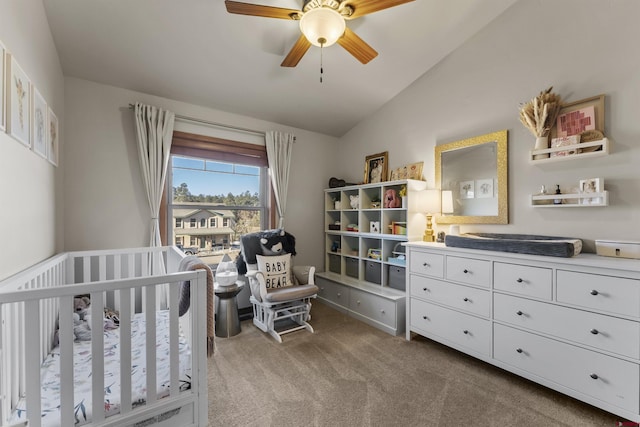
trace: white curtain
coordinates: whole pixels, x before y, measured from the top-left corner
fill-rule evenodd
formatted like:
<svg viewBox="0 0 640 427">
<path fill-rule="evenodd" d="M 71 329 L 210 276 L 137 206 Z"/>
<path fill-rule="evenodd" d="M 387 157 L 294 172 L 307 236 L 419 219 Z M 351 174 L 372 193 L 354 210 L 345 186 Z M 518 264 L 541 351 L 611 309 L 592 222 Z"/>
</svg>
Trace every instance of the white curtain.
<svg viewBox="0 0 640 427">
<path fill-rule="evenodd" d="M 273 187 L 279 216 L 279 223 L 278 228 L 283 228 L 285 218 L 287 199 L 287 191 L 289 179 L 290 161 L 295 137 L 290 134 L 273 131 L 268 131 L 265 135 L 266 148 L 269 166 L 269 173 Z"/>
<path fill-rule="evenodd" d="M 175 113 L 151 106 L 136 103 L 134 108 L 136 124 L 139 159 L 143 181 L 147 191 L 148 201 L 151 213 L 150 236 L 150 247 L 161 246 L 159 223 L 159 210 L 166 176 L 174 125 Z"/>
</svg>

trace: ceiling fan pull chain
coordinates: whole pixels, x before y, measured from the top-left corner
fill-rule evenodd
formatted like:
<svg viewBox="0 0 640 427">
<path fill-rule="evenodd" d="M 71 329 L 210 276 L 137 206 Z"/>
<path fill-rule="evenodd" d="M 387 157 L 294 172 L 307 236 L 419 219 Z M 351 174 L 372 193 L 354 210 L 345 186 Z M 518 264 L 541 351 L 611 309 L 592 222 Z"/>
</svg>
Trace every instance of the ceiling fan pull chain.
<svg viewBox="0 0 640 427">
<path fill-rule="evenodd" d="M 323 47 L 324 43 L 321 43 L 321 49 L 320 53 L 321 57 L 320 66 L 320 83 L 324 82 L 323 81 Z"/>
</svg>

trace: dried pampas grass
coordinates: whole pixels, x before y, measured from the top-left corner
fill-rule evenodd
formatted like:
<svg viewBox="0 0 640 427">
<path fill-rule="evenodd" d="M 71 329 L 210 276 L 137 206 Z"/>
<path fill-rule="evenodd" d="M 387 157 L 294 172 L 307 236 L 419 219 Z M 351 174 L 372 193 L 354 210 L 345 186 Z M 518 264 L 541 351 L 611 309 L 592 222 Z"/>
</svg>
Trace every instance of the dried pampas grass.
<svg viewBox="0 0 640 427">
<path fill-rule="evenodd" d="M 535 137 L 544 137 L 548 136 L 550 131 L 554 124 L 561 107 L 561 99 L 559 95 L 551 92 L 552 86 L 546 90 L 540 92 L 540 94 L 521 106 L 520 109 L 520 121 Z"/>
</svg>

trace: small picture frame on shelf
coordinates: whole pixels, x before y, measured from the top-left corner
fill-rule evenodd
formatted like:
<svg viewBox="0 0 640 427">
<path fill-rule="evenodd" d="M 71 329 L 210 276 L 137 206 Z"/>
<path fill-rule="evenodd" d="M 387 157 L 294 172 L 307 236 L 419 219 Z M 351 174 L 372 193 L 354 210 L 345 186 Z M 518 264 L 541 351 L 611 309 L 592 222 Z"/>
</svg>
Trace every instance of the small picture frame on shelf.
<svg viewBox="0 0 640 427">
<path fill-rule="evenodd" d="M 392 170 L 390 173 L 389 180 L 392 181 L 408 179 L 418 180 L 422 180 L 422 173 L 424 162 L 415 162 L 417 163 L 408 164 Z"/>
<path fill-rule="evenodd" d="M 366 157 L 365 164 L 364 183 L 379 183 L 385 181 L 388 174 L 388 152 L 383 152 L 375 154 Z"/>
<path fill-rule="evenodd" d="M 584 179 L 579 181 L 579 190 L 580 194 L 597 193 L 602 192 L 604 187 L 604 183 L 603 179 L 599 178 L 590 178 L 588 179 Z M 589 205 L 602 203 L 602 198 L 597 196 L 593 197 L 581 197 L 581 204 Z"/>
<path fill-rule="evenodd" d="M 576 135 L 552 138 L 551 143 L 551 148 L 555 148 L 572 145 L 576 145 L 580 143 L 580 134 Z M 571 150 L 555 151 L 550 153 L 550 157 L 566 156 L 575 154 L 579 152 L 579 150 Z"/>
<path fill-rule="evenodd" d="M 371 259 L 377 260 L 381 260 L 381 250 L 376 248 L 369 248 L 367 253 L 367 257 Z"/>
<path fill-rule="evenodd" d="M 560 110 L 555 124 L 552 128 L 550 134 L 551 139 L 555 138 L 575 135 L 579 135 L 583 132 L 590 130 L 597 130 L 604 134 L 605 120 L 605 94 L 592 97 L 569 103 L 564 104 Z"/>
</svg>

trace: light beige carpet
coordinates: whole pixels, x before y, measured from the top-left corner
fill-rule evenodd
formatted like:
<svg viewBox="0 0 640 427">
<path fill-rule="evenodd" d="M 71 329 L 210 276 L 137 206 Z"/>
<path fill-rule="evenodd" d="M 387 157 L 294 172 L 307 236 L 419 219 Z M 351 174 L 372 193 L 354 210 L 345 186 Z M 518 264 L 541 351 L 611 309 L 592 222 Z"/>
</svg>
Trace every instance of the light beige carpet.
<svg viewBox="0 0 640 427">
<path fill-rule="evenodd" d="M 250 321 L 242 321 L 242 333 L 232 338 L 216 338 L 215 356 L 209 360 L 209 426 L 520 426 L 613 426 L 623 419 L 521 378 L 427 339 L 418 336 L 408 343 L 403 337 L 394 337 L 338 312 L 319 302 L 314 302 L 311 321 L 316 331 L 315 335 L 303 330 L 284 336 L 282 345 L 256 328 Z"/>
</svg>

